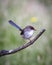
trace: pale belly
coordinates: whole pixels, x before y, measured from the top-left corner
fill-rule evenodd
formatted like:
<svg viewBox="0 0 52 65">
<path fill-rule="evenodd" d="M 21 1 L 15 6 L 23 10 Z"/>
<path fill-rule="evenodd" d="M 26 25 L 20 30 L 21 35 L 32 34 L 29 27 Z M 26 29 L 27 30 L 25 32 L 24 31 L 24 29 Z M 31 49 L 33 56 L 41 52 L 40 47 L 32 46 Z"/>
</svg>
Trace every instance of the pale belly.
<svg viewBox="0 0 52 65">
<path fill-rule="evenodd" d="M 32 37 L 34 31 L 33 30 L 31 31 L 25 32 L 24 35 L 22 35 L 23 38 L 28 39 Z"/>
</svg>

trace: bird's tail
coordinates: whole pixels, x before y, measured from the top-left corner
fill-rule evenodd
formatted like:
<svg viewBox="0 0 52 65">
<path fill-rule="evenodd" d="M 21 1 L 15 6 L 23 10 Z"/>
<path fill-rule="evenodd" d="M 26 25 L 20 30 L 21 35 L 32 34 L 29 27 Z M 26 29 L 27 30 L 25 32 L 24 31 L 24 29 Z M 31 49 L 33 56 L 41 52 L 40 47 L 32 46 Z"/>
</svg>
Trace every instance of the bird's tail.
<svg viewBox="0 0 52 65">
<path fill-rule="evenodd" d="M 17 25 L 11 20 L 8 21 L 8 22 L 15 27 L 21 31 L 22 31 L 21 27 L 20 27 Z"/>
</svg>

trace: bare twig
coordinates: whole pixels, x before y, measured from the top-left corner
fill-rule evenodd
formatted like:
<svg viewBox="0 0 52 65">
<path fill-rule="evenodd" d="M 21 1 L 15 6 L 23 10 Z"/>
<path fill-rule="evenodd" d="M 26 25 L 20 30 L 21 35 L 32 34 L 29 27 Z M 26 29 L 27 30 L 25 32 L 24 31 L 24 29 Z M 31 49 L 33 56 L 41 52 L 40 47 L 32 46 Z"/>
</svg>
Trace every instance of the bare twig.
<svg viewBox="0 0 52 65">
<path fill-rule="evenodd" d="M 36 36 L 37 37 L 33 37 L 35 38 L 33 39 L 29 42 L 25 44 L 24 44 L 21 46 L 13 50 L 1 50 L 0 53 L 0 57 L 4 56 L 5 55 L 13 54 L 26 48 L 34 43 L 45 31 L 45 29 L 41 29 L 43 30 L 39 32 Z"/>
</svg>

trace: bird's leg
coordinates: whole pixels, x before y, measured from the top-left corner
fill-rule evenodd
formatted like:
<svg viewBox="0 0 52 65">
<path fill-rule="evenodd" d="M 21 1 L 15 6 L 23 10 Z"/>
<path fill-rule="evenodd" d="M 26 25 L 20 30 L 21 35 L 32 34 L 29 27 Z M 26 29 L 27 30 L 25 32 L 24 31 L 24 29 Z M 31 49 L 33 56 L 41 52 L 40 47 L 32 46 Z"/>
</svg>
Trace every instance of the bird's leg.
<svg viewBox="0 0 52 65">
<path fill-rule="evenodd" d="M 29 39 L 31 43 L 31 39 L 29 37 Z"/>
</svg>

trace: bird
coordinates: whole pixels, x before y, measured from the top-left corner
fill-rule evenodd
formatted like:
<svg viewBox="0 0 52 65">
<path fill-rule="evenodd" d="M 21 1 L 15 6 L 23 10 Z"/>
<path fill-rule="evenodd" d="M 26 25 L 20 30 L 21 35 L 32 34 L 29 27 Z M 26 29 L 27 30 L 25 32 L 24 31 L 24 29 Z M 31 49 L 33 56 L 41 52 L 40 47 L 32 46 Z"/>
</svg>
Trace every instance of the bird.
<svg viewBox="0 0 52 65">
<path fill-rule="evenodd" d="M 36 30 L 33 26 L 29 25 L 22 29 L 22 28 L 11 20 L 7 21 L 13 26 L 15 27 L 20 31 L 21 31 L 20 35 L 25 39 L 29 39 L 30 41 L 30 39 L 33 35 L 34 31 L 36 31 Z"/>
</svg>

